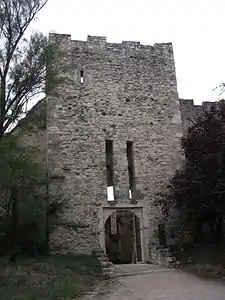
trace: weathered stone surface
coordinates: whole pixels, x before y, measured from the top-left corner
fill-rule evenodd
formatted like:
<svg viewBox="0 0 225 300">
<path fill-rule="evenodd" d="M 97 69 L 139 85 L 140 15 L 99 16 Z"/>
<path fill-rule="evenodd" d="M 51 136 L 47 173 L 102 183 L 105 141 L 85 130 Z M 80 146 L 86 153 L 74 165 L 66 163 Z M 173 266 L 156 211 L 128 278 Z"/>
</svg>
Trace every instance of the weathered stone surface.
<svg viewBox="0 0 225 300">
<path fill-rule="evenodd" d="M 158 246 L 158 225 L 162 220 L 161 210 L 156 204 L 176 169 L 182 167 L 182 158 L 180 146 L 180 138 L 190 125 L 193 118 L 212 105 L 205 101 L 202 106 L 195 106 L 192 100 L 178 99 L 174 61 L 172 45 L 170 43 L 145 46 L 137 42 L 123 42 L 119 44 L 107 43 L 106 38 L 88 36 L 87 41 L 72 41 L 69 35 L 50 34 L 50 41 L 56 45 L 57 55 L 55 67 L 58 80 L 54 88 L 48 91 L 47 98 L 38 103 L 24 121 L 20 123 L 17 130 L 24 131 L 24 143 L 39 150 L 39 156 L 45 164 L 47 158 L 48 168 L 51 174 L 63 175 L 65 179 L 62 186 L 55 187 L 51 190 L 63 192 L 68 201 L 66 209 L 51 240 L 52 249 L 57 252 L 74 252 L 91 254 L 92 250 L 104 245 L 104 209 L 132 209 L 146 220 L 141 223 L 143 233 L 142 238 L 142 247 L 149 250 L 143 252 L 142 259 L 146 261 L 158 261 L 163 256 L 153 249 Z M 115 203 L 108 204 L 106 194 L 106 183 L 105 140 L 113 140 L 115 197 Z M 135 197 L 136 203 L 132 204 L 129 198 L 128 169 L 126 146 L 126 141 L 132 141 L 134 146 L 134 156 L 136 191 Z M 31 125 L 34 130 L 26 131 Z"/>
<path fill-rule="evenodd" d="M 148 233 L 148 244 L 154 239 L 153 233 L 161 217 L 160 209 L 154 204 L 158 197 L 158 193 L 163 192 L 169 180 L 181 163 L 179 139 L 182 134 L 181 122 L 172 44 L 156 44 L 152 46 L 145 46 L 137 42 L 123 42 L 119 44 L 107 43 L 105 37 L 93 37 L 89 36 L 87 41 L 72 41 L 70 36 L 64 35 L 50 34 L 50 42 L 57 44 L 59 57 L 55 64 L 60 83 L 47 95 L 48 109 L 47 133 L 48 147 L 48 162 L 55 161 L 49 167 L 53 168 L 52 172 L 57 172 L 66 176 L 63 188 L 69 199 L 68 208 L 65 217 L 68 221 L 77 220 L 85 223 L 89 226 L 77 232 L 72 230 L 57 230 L 52 240 L 52 245 L 65 248 L 79 252 L 83 251 L 87 252 L 99 244 L 99 207 L 107 205 L 106 192 L 105 139 L 113 139 L 114 157 L 114 163 L 115 195 L 116 203 L 131 203 L 128 194 L 128 177 L 126 151 L 126 141 L 133 141 L 137 199 L 138 203 L 147 203 L 149 224 Z M 81 75 L 85 81 L 81 84 Z"/>
<path fill-rule="evenodd" d="M 202 102 L 202 105 L 194 105 L 194 101 L 191 99 L 180 99 L 180 108 L 182 119 L 182 125 L 184 132 L 189 128 L 192 123 L 193 120 L 201 114 L 202 114 L 210 109 L 214 104 L 219 103 L 217 102 Z M 220 100 L 223 101 L 225 100 Z"/>
<path fill-rule="evenodd" d="M 15 134 L 19 134 L 21 138 L 21 142 L 28 147 L 34 152 L 36 157 L 39 162 L 43 164 L 45 169 L 46 163 L 47 146 L 46 141 L 46 97 L 37 103 L 29 112 L 26 117 L 20 120 L 17 125 L 12 132 Z"/>
<path fill-rule="evenodd" d="M 137 42 L 123 42 L 119 44 L 107 43 L 106 38 L 89 36 L 87 41 L 72 41 L 70 35 L 51 34 L 50 39 L 56 50 L 55 73 L 58 79 L 54 88 L 48 89 L 47 97 L 37 104 L 15 130 L 23 133 L 23 142 L 37 151 L 38 157 L 43 164 L 47 163 L 50 174 L 63 175 L 65 180 L 62 185 L 52 187 L 52 192 L 62 191 L 68 200 L 66 209 L 51 239 L 52 250 L 56 252 L 66 252 L 89 253 L 104 246 L 104 223 L 108 214 L 104 212 L 104 208 L 114 210 L 127 208 L 133 211 L 139 218 L 144 217 L 141 223 L 143 254 L 141 258 L 145 261 L 159 262 L 164 259 L 160 252 L 154 250 L 158 245 L 158 225 L 163 217 L 157 202 L 175 171 L 182 166 L 183 159 L 180 147 L 180 139 L 191 123 L 192 119 L 210 107 L 212 103 L 204 101 L 202 106 L 195 106 L 193 100 L 178 99 L 174 61 L 172 45 L 170 43 L 145 46 Z M 106 184 L 105 139 L 113 140 L 115 199 L 113 204 L 107 203 Z M 135 179 L 136 185 L 135 204 L 129 199 L 128 168 L 126 148 L 126 141 L 132 141 L 134 146 Z"/>
</svg>

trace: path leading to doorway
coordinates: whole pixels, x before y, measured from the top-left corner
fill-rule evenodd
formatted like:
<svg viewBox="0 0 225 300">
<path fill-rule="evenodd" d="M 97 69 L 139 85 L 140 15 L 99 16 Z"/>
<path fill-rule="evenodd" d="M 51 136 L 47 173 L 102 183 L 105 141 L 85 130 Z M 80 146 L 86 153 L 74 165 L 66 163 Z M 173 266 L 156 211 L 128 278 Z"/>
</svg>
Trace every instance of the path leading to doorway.
<svg viewBox="0 0 225 300">
<path fill-rule="evenodd" d="M 150 264 L 144 264 L 140 263 L 142 264 L 130 264 L 114 265 L 114 272 L 113 277 L 133 276 L 136 275 L 151 273 L 156 272 L 161 272 L 172 271 L 172 269 L 168 268 L 164 268 L 156 265 Z"/>
<path fill-rule="evenodd" d="M 217 282 L 208 280 L 204 280 L 178 270 L 162 271 L 132 276 L 126 276 L 111 280 L 105 287 L 99 290 L 98 294 L 87 298 L 84 300 L 162 300 L 225 300 L 225 283 Z"/>
</svg>

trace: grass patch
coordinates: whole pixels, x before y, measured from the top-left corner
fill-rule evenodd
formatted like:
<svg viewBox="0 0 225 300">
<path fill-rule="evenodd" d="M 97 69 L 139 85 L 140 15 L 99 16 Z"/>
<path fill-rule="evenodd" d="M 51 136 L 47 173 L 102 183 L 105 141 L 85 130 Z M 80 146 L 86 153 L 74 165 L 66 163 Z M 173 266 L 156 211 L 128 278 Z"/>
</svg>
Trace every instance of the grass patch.
<svg viewBox="0 0 225 300">
<path fill-rule="evenodd" d="M 90 256 L 56 255 L 50 257 L 38 259 L 19 259 L 15 264 L 9 264 L 6 259 L 0 259 L 0 291 L 1 299 L 8 300 L 68 300 L 75 299 L 79 296 L 84 294 L 92 289 L 94 283 L 101 278 L 101 273 L 99 263 L 95 257 Z"/>
</svg>

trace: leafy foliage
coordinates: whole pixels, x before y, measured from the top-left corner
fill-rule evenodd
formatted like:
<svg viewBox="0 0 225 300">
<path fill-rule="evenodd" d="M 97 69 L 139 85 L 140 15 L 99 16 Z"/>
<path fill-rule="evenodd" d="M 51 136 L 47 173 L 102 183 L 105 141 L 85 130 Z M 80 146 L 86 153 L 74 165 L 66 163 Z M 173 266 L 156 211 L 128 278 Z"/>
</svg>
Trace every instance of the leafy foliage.
<svg viewBox="0 0 225 300">
<path fill-rule="evenodd" d="M 225 193 L 225 103 L 222 101 L 213 105 L 209 111 L 207 111 L 196 119 L 188 130 L 186 134 L 182 139 L 182 147 L 185 153 L 186 159 L 186 165 L 184 169 L 176 173 L 170 184 L 168 197 L 163 204 L 167 213 L 172 205 L 176 206 L 182 220 L 194 223 L 197 229 L 201 231 L 201 227 L 204 221 L 210 226 L 214 238 L 217 243 L 221 242 L 222 236 L 222 224 L 225 213 L 225 203 L 224 199 Z"/>
<path fill-rule="evenodd" d="M 28 252 L 33 255 L 35 251 L 39 251 L 36 247 L 47 247 L 46 235 L 52 228 L 51 223 L 57 216 L 64 203 L 59 194 L 57 198 L 47 194 L 47 188 L 50 180 L 46 177 L 46 173 L 39 163 L 36 162 L 32 152 L 28 148 L 22 147 L 19 143 L 19 137 L 8 135 L 3 137 L 0 141 L 0 202 L 1 228 L 3 231 L 3 238 L 5 245 L 5 250 L 15 251 L 18 247 L 24 252 Z"/>
</svg>

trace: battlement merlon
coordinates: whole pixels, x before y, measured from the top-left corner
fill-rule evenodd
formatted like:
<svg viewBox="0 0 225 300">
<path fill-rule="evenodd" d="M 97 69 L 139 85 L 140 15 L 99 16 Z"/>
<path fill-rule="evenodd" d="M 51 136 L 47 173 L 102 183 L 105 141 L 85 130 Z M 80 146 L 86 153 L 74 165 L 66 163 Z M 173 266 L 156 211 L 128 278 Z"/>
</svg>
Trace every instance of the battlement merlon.
<svg viewBox="0 0 225 300">
<path fill-rule="evenodd" d="M 206 111 L 210 109 L 213 105 L 221 101 L 225 101 L 224 100 L 214 101 L 216 102 L 207 101 L 203 101 L 201 105 L 198 105 L 194 104 L 194 100 L 192 99 L 181 99 L 181 98 L 179 99 L 181 108 L 184 109 L 188 110 L 189 109 L 196 109 L 200 110 L 201 109 L 202 111 Z"/>
<path fill-rule="evenodd" d="M 101 43 L 106 44 L 107 42 L 107 38 L 104 36 L 92 36 L 88 35 L 87 38 L 87 43 L 99 43 L 103 44 Z"/>
<path fill-rule="evenodd" d="M 194 117 L 199 115 L 211 109 L 213 105 L 216 105 L 225 100 L 220 100 L 215 102 L 205 101 L 200 105 L 195 105 L 193 100 L 191 99 L 179 99 L 180 103 L 180 107 L 182 115 L 184 119 L 193 119 Z"/>
<path fill-rule="evenodd" d="M 123 51 L 126 50 L 131 50 L 137 51 L 135 50 L 145 51 L 153 53 L 156 53 L 163 56 L 172 56 L 173 58 L 173 48 L 172 43 L 156 43 L 152 46 L 153 45 L 144 45 L 142 44 L 138 41 L 122 41 L 122 43 L 107 43 L 107 38 L 104 36 L 90 36 L 89 34 L 86 41 L 72 40 L 72 38 L 70 34 L 64 34 L 50 33 L 49 36 L 49 41 L 53 43 L 59 43 L 63 45 L 66 43 L 72 47 L 74 46 L 77 47 L 85 47 L 93 49 L 95 47 L 99 48 L 99 47 L 107 49 L 115 49 Z"/>
</svg>

